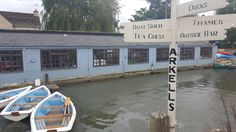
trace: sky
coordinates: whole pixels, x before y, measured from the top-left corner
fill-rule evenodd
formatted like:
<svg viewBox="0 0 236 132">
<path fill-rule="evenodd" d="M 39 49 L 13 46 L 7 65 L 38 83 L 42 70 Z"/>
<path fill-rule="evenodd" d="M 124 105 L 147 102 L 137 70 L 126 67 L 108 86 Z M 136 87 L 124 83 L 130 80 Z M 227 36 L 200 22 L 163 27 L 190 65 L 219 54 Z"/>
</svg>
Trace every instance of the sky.
<svg viewBox="0 0 236 132">
<path fill-rule="evenodd" d="M 41 0 L 0 0 L 0 11 L 8 11 L 17 12 L 32 13 L 36 8 L 38 11 L 42 11 L 43 9 L 41 5 L 43 5 L 42 4 Z M 120 22 L 128 22 L 128 18 L 129 20 L 132 16 L 131 15 L 135 14 L 135 10 L 139 10 L 141 8 L 147 7 L 149 6 L 146 0 L 120 0 L 120 5 L 121 7 L 119 16 Z M 185 3 L 183 2 L 192 1 L 190 0 L 180 0 L 180 3 Z"/>
</svg>

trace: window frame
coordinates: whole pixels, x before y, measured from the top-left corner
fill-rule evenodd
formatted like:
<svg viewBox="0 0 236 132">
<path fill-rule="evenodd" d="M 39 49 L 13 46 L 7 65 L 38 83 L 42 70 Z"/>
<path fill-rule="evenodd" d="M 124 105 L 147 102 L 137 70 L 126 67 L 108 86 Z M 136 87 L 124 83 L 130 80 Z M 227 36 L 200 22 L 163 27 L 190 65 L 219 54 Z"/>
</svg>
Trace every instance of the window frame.
<svg viewBox="0 0 236 132">
<path fill-rule="evenodd" d="M 168 62 L 169 60 L 169 48 L 156 48 L 156 62 Z"/>
<path fill-rule="evenodd" d="M 77 58 L 77 50 L 75 49 L 41 49 L 40 51 L 40 55 L 41 69 L 42 71 L 57 70 L 76 69 L 78 67 Z M 46 54 L 47 54 L 49 55 L 47 56 Z M 45 53 L 43 53 L 44 51 Z M 47 53 L 45 52 L 49 52 Z M 63 62 L 64 60 L 64 64 Z M 49 64 L 46 64 L 47 63 Z"/>
<path fill-rule="evenodd" d="M 180 50 L 180 60 L 186 61 L 189 60 L 194 60 L 195 58 L 195 48 L 193 47 L 181 47 Z"/>
<path fill-rule="evenodd" d="M 213 50 L 212 47 L 200 47 L 200 59 L 211 59 L 212 57 Z"/>
<path fill-rule="evenodd" d="M 92 59 L 93 63 L 93 67 L 98 67 L 111 66 L 115 66 L 120 65 L 120 49 L 118 48 L 110 48 L 106 49 L 93 49 L 93 61 Z"/>
<path fill-rule="evenodd" d="M 131 48 L 129 49 L 128 50 L 128 65 L 137 64 L 148 64 L 149 62 L 149 48 Z M 147 55 L 144 55 L 145 54 Z"/>
<path fill-rule="evenodd" d="M 23 52 L 22 50 L 0 50 L 0 73 L 13 73 L 22 72 L 24 71 L 24 67 Z"/>
</svg>

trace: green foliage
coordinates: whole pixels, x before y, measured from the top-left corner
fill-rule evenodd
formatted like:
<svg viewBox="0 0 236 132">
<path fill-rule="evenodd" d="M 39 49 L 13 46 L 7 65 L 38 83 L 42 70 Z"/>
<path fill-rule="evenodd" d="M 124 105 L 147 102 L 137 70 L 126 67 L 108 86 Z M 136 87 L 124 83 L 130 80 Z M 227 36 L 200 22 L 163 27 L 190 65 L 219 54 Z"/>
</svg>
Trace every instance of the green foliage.
<svg viewBox="0 0 236 132">
<path fill-rule="evenodd" d="M 140 10 L 136 11 L 136 14 L 131 16 L 134 17 L 130 20 L 132 21 L 139 21 L 148 20 L 161 19 L 170 18 L 170 0 L 145 0 L 150 4 L 149 9 L 145 8 L 141 8 Z"/>
<path fill-rule="evenodd" d="M 42 0 L 44 8 L 46 13 L 44 14 L 43 21 L 45 25 L 45 29 L 48 30 L 56 30 L 77 31 L 87 31 L 108 32 L 112 32 L 114 31 L 115 21 L 115 17 L 119 10 L 118 1 L 116 0 Z"/>
<path fill-rule="evenodd" d="M 229 4 L 229 6 L 228 4 L 225 8 L 217 10 L 217 12 L 215 13 L 220 14 L 231 14 L 236 13 L 236 0 L 228 0 Z"/>
<path fill-rule="evenodd" d="M 227 48 L 231 47 L 229 48 L 235 48 L 236 45 L 234 44 L 236 41 L 236 28 L 232 28 L 228 30 L 227 33 L 227 37 L 223 42 L 223 47 Z M 229 4 L 229 6 L 228 4 L 225 8 L 217 10 L 217 12 L 215 13 L 220 14 L 231 14 L 236 13 L 236 0 L 228 0 Z"/>
</svg>

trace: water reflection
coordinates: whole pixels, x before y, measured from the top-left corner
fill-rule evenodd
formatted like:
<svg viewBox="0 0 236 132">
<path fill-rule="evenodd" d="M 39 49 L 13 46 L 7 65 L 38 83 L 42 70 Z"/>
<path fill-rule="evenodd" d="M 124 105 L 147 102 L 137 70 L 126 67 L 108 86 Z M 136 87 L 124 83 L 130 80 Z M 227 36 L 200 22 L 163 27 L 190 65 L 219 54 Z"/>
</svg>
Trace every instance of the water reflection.
<svg viewBox="0 0 236 132">
<path fill-rule="evenodd" d="M 30 132 L 30 130 L 29 121 L 24 120 L 20 122 L 16 122 L 8 121 L 2 118 L 0 120 L 1 127 L 0 128 L 0 132 Z M 27 118 L 28 120 L 30 119 L 28 118 Z"/>
<path fill-rule="evenodd" d="M 87 125 L 92 127 L 95 128 L 104 130 L 106 128 L 111 124 L 114 124 L 115 122 L 115 120 L 114 120 L 117 116 L 119 114 L 109 114 L 101 112 L 92 112 L 88 113 L 88 115 L 84 115 L 81 117 L 81 121 Z"/>
</svg>

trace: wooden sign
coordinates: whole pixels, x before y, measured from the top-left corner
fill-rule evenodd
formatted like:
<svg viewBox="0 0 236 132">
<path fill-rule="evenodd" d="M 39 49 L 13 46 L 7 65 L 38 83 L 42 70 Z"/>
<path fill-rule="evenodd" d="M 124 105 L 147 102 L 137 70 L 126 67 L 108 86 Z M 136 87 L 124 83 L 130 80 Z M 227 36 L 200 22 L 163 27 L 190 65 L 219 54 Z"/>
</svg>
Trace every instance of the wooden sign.
<svg viewBox="0 0 236 132">
<path fill-rule="evenodd" d="M 183 41 L 202 41 L 219 40 L 223 40 L 227 37 L 226 34 L 227 31 L 223 28 L 220 26 L 214 26 L 214 28 L 211 27 L 209 28 L 195 30 L 191 29 L 181 30 L 177 31 L 177 40 L 178 42 Z"/>
<path fill-rule="evenodd" d="M 169 30 L 146 30 L 142 31 L 143 30 L 139 31 L 130 31 L 125 33 L 124 36 L 124 41 L 127 42 L 170 42 L 171 36 L 171 31 Z"/>
<path fill-rule="evenodd" d="M 228 15 L 204 16 L 193 17 L 179 18 L 177 21 L 177 40 L 178 42 L 183 41 L 198 41 L 217 40 L 221 40 L 225 39 L 225 29 L 228 29 L 232 27 L 236 27 L 236 14 L 230 14 Z M 120 31 L 124 33 L 124 41 L 127 42 L 170 42 L 171 40 L 171 36 L 170 19 L 163 19 L 165 20 L 145 21 L 140 22 L 124 23 L 120 25 L 124 28 Z"/>
<path fill-rule="evenodd" d="M 137 31 L 154 30 L 170 30 L 170 19 L 165 19 L 161 20 L 157 20 L 147 21 L 131 22 L 125 23 L 121 23 L 120 27 L 120 31 L 121 33 L 132 32 Z"/>
<path fill-rule="evenodd" d="M 226 7 L 227 3 L 226 0 L 193 0 L 195 1 L 191 1 L 180 5 L 178 5 L 177 13 L 177 17 L 181 17 L 190 15 L 194 14 L 201 13 L 213 10 L 222 8 Z"/>
<path fill-rule="evenodd" d="M 232 27 L 236 27 L 236 14 L 227 14 L 229 15 L 224 15 L 206 16 L 191 17 L 179 18 L 178 21 L 178 30 L 193 29 L 191 30 L 201 29 L 210 28 L 210 27 L 214 28 L 216 26 L 220 26 L 225 29 Z"/>
</svg>

